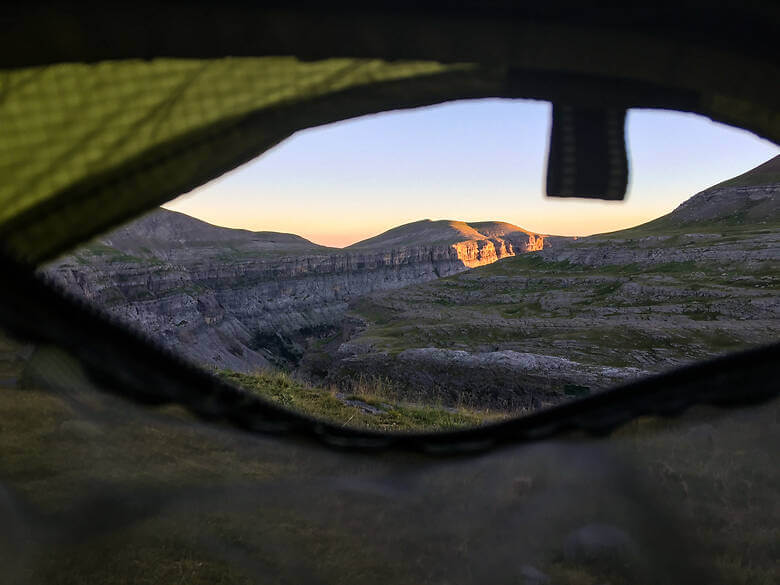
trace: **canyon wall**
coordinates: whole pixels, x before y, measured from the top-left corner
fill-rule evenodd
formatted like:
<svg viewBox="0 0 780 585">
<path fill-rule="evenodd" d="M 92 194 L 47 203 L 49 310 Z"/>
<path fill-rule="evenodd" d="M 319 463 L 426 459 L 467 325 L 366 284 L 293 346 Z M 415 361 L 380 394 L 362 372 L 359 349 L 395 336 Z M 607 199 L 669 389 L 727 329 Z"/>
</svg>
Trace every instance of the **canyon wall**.
<svg viewBox="0 0 780 585">
<path fill-rule="evenodd" d="M 158 213 L 151 218 L 126 227 L 81 250 L 46 267 L 45 274 L 71 292 L 103 308 L 123 322 L 202 365 L 246 372 L 272 364 L 300 359 L 306 339 L 331 332 L 340 326 L 350 300 L 361 296 L 453 275 L 543 245 L 543 237 L 517 231 L 506 236 L 463 241 L 397 246 L 390 249 L 328 249 L 311 244 L 310 248 L 296 250 L 292 256 L 275 249 L 273 254 L 259 252 L 258 233 L 250 243 L 245 240 L 251 232 L 237 234 L 239 245 L 225 239 L 230 236 L 213 230 L 239 231 L 194 224 L 191 229 L 205 232 L 198 241 L 186 242 L 187 225 L 174 229 L 165 223 L 187 222 L 178 214 Z M 160 235 L 171 240 L 168 246 L 159 240 Z"/>
<path fill-rule="evenodd" d="M 471 240 L 452 244 L 458 259 L 465 267 L 470 268 L 486 265 L 501 259 L 519 254 L 543 249 L 545 236 L 530 234 L 527 238 L 507 237 L 506 239 L 500 238 L 493 238 L 482 240 Z"/>
</svg>

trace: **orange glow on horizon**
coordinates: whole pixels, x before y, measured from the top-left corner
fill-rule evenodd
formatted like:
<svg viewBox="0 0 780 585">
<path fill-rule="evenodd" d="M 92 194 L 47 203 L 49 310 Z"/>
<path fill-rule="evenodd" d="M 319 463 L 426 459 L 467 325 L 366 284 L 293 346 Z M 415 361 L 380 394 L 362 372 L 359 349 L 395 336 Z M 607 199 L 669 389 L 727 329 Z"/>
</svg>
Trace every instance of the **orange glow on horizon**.
<svg viewBox="0 0 780 585">
<path fill-rule="evenodd" d="M 338 248 L 343 248 L 396 227 L 427 218 L 405 216 L 399 213 L 397 219 L 389 218 L 341 217 L 338 221 L 333 218 L 323 217 L 321 222 L 313 222 L 310 218 L 292 219 L 288 217 L 275 219 L 265 218 L 262 222 L 237 211 L 202 209 L 189 210 L 185 199 L 164 205 L 168 209 L 181 212 L 218 226 L 255 231 L 270 231 L 296 234 L 320 245 Z M 483 221 L 506 221 L 534 233 L 557 236 L 584 236 L 615 231 L 636 226 L 661 216 L 671 210 L 655 213 L 650 212 L 626 214 L 620 204 L 565 200 L 553 203 L 561 210 L 556 213 L 529 213 L 525 219 L 514 217 L 516 213 L 503 216 L 494 216 L 431 218 L 464 221 L 468 223 Z M 601 209 L 582 209 L 583 204 L 587 207 L 602 205 Z"/>
</svg>

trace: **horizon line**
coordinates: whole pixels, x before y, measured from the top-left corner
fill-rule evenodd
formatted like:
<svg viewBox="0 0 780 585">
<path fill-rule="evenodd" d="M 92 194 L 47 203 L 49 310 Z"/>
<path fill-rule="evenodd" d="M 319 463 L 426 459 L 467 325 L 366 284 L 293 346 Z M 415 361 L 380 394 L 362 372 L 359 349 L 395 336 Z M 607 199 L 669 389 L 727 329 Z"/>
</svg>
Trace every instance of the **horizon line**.
<svg viewBox="0 0 780 585">
<path fill-rule="evenodd" d="M 257 234 L 271 234 L 290 235 L 302 238 L 315 245 L 330 249 L 343 250 L 360 243 L 369 240 L 405 226 L 426 222 L 435 223 L 441 222 L 466 224 L 476 230 L 471 224 L 487 224 L 491 223 L 511 225 L 521 231 L 538 236 L 549 237 L 582 238 L 613 233 L 637 227 L 665 216 L 668 212 L 653 218 L 642 221 L 634 225 L 605 231 L 597 231 L 585 234 L 569 234 L 532 230 L 504 220 L 460 220 L 444 218 L 438 219 L 424 218 L 402 223 L 357 240 L 349 244 L 340 246 L 336 245 L 321 244 L 314 240 L 319 236 L 309 237 L 304 236 L 299 233 L 262 229 L 255 229 L 244 227 L 236 227 L 228 225 L 222 225 L 194 215 L 166 207 L 167 203 L 159 206 L 168 212 L 180 214 L 218 228 L 249 232 Z M 339 237 L 335 233 L 333 237 Z"/>
</svg>

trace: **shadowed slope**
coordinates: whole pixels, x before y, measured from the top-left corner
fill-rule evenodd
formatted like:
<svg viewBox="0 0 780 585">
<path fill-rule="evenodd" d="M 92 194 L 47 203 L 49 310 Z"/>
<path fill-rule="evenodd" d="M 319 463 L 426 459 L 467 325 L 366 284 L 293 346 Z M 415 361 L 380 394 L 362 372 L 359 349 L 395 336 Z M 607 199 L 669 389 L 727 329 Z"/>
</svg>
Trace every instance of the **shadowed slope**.
<svg viewBox="0 0 780 585">
<path fill-rule="evenodd" d="M 211 252 L 219 253 L 229 249 L 242 252 L 263 254 L 272 253 L 286 254 L 323 253 L 332 249 L 312 243 L 299 235 L 266 231 L 257 232 L 216 226 L 181 213 L 161 208 L 111 232 L 99 240 L 101 244 L 126 254 L 167 258 L 174 249 L 185 249 L 202 254 Z"/>
</svg>

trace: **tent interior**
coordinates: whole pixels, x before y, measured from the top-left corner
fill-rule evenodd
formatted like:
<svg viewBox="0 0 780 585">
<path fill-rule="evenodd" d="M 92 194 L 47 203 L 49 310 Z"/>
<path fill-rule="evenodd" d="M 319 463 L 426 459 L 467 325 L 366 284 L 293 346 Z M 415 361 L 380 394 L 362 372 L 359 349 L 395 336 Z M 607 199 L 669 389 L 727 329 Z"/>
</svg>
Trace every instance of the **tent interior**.
<svg viewBox="0 0 780 585">
<path fill-rule="evenodd" d="M 41 264 L 262 154 L 299 130 L 370 113 L 480 97 L 530 98 L 553 102 L 547 182 L 548 195 L 622 199 L 629 176 L 622 122 L 629 108 L 656 108 L 693 112 L 780 143 L 780 79 L 776 47 L 780 7 L 776 2 L 664 2 L 617 11 L 560 0 L 538 6 L 509 2 L 381 2 L 369 7 L 311 3 L 262 8 L 235 2 L 58 6 L 28 2 L 1 16 L 0 57 L 0 420 L 0 556 L 5 583 L 509 583 L 544 584 L 775 583 L 779 572 L 780 405 L 776 377 L 780 345 L 774 344 L 688 366 L 518 418 L 445 433 L 384 433 L 314 419 L 265 400 L 189 364 L 60 289 L 35 271 Z"/>
</svg>

